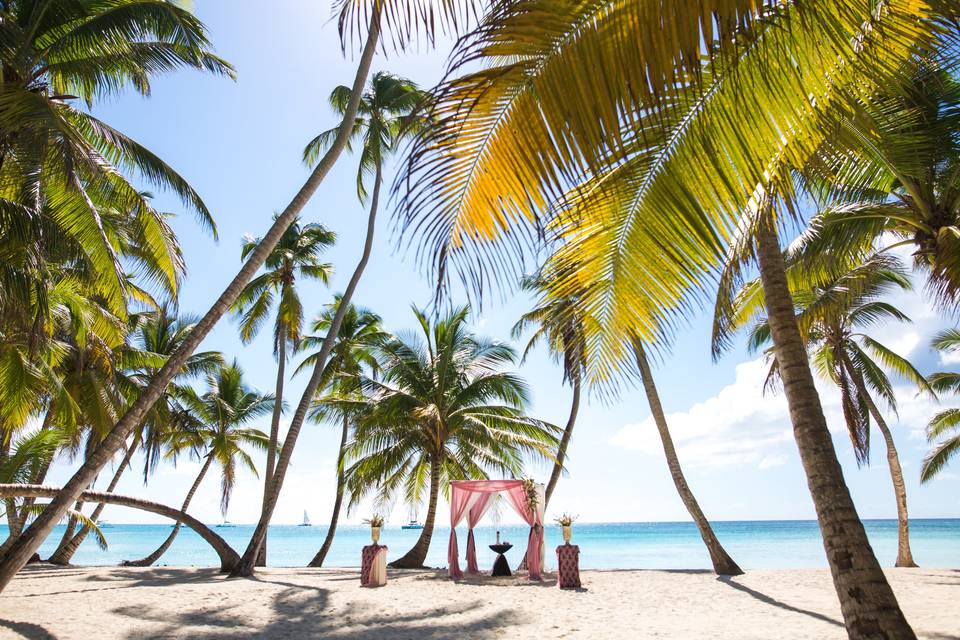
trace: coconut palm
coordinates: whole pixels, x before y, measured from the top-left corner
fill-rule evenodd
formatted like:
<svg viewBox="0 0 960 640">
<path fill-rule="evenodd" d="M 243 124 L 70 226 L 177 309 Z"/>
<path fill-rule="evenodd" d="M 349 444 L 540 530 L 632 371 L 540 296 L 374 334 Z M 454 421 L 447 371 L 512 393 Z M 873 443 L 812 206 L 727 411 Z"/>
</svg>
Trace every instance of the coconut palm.
<svg viewBox="0 0 960 640">
<path fill-rule="evenodd" d="M 822 201 L 822 210 L 813 218 L 798 250 L 821 259 L 853 253 L 866 254 L 880 246 L 884 251 L 903 246 L 912 250 L 914 269 L 926 275 L 927 287 L 939 303 L 955 307 L 960 296 L 960 198 L 960 83 L 956 78 L 956 54 L 946 53 L 939 57 L 926 57 L 907 67 L 906 75 L 893 91 L 885 92 L 871 101 L 860 103 L 837 123 L 836 132 L 805 166 L 804 176 Z"/>
<path fill-rule="evenodd" d="M 338 138 L 346 132 L 348 146 L 360 144 L 360 162 L 357 178 L 357 191 L 362 202 L 367 199 L 366 178 L 372 173 L 373 182 L 369 197 L 369 206 L 365 242 L 360 259 L 349 280 L 326 337 L 314 361 L 314 368 L 291 422 L 264 507 L 262 516 L 241 561 L 231 575 L 249 575 L 252 571 L 251 558 L 255 557 L 266 533 L 303 421 L 319 387 L 326 364 L 357 285 L 366 267 L 372 248 L 383 176 L 383 164 L 388 155 L 396 151 L 406 138 L 422 128 L 423 121 L 418 109 L 425 100 L 425 94 L 412 82 L 384 72 L 377 72 L 371 80 L 369 90 L 363 94 L 354 118 L 350 111 L 352 91 L 345 86 L 335 87 L 330 96 L 330 104 L 343 118 L 337 126 L 318 135 L 305 147 L 304 160 L 309 164 L 315 163 L 321 152 L 330 150 Z"/>
<path fill-rule="evenodd" d="M 382 21 L 386 26 L 397 25 L 398 43 L 409 42 L 413 34 L 409 28 L 414 23 L 405 20 L 406 12 L 402 6 L 383 14 L 381 3 L 375 3 L 373 11 L 367 11 L 366 4 L 342 3 L 340 30 L 346 44 L 348 34 L 365 30 L 366 36 L 351 94 L 344 116 L 344 126 L 302 187 L 273 223 L 262 242 L 196 326 L 194 330 L 105 438 L 102 444 L 80 467 L 43 512 L 14 544 L 0 563 L 0 591 L 4 588 L 35 552 L 73 503 L 126 442 L 128 438 L 200 343 L 229 309 L 242 289 L 262 265 L 282 234 L 297 216 L 315 192 L 345 147 L 378 42 Z M 127 51 L 136 49 L 133 34 L 154 34 L 155 11 L 144 10 L 144 6 L 162 11 L 175 4 L 162 0 L 130 0 L 119 12 L 129 28 L 110 31 L 106 20 L 89 19 L 95 16 L 89 9 L 103 6 L 89 2 L 70 2 L 71 8 L 81 8 L 86 42 L 112 42 Z M 187 43 L 178 49 L 202 60 L 206 38 L 201 24 L 188 14 L 170 29 L 170 22 L 161 20 L 158 51 L 162 51 L 171 38 L 183 37 Z M 131 77 L 145 87 L 152 69 L 165 69 L 164 65 L 142 67 L 137 74 L 110 73 L 109 65 L 104 73 L 87 74 L 95 82 L 90 84 L 89 99 L 94 101 L 101 93 L 100 86 L 115 87 L 122 85 L 121 80 Z M 89 67 L 82 62 L 73 65 L 75 77 L 80 80 L 84 69 L 97 69 L 95 61 Z M 456 23 L 457 14 L 445 5 L 440 12 L 447 22 Z M 103 246 L 99 235 L 93 235 L 93 249 Z M 427 25 L 427 33 L 433 33 L 434 23 L 432 18 Z M 3 51 L 17 51 L 17 47 L 6 47 Z M 116 60 L 116 56 L 107 56 L 107 60 Z"/>
<path fill-rule="evenodd" d="M 247 449 L 266 450 L 270 437 L 258 429 L 244 426 L 271 412 L 274 404 L 274 396 L 261 394 L 247 387 L 243 379 L 243 371 L 235 361 L 206 376 L 207 391 L 200 395 L 191 387 L 182 387 L 177 399 L 183 404 L 184 419 L 180 421 L 182 428 L 165 434 L 166 458 L 175 460 L 180 453 L 187 452 L 203 463 L 181 506 L 181 510 L 186 512 L 197 490 L 211 466 L 216 462 L 221 472 L 221 512 L 226 515 L 239 464 L 257 475 L 255 463 Z M 165 541 L 153 552 L 141 560 L 123 562 L 128 566 L 149 566 L 158 560 L 174 541 L 181 527 L 179 520 Z"/>
<path fill-rule="evenodd" d="M 534 309 L 522 315 L 512 330 L 512 338 L 519 339 L 527 330 L 534 329 L 523 352 L 522 361 L 542 340 L 555 361 L 561 361 L 563 373 L 563 382 L 571 384 L 572 390 L 571 408 L 556 455 L 556 461 L 545 489 L 544 506 L 545 510 L 561 474 L 579 409 L 585 367 L 584 356 L 582 319 L 578 316 L 577 299 L 574 295 L 559 299 L 552 299 L 544 293 L 545 283 L 542 275 L 525 277 L 521 285 L 524 290 L 538 295 Z"/>
<path fill-rule="evenodd" d="M 105 490 L 108 494 L 115 489 L 125 471 L 130 467 L 134 455 L 142 446 L 145 451 L 144 482 L 157 465 L 168 432 L 184 428 L 183 420 L 189 416 L 183 411 L 177 398 L 183 384 L 195 377 L 215 371 L 223 365 L 223 355 L 216 351 L 195 352 L 188 360 L 181 374 L 175 378 L 175 384 L 165 390 L 161 400 L 152 407 L 142 424 L 132 435 L 122 458 Z M 132 323 L 134 327 L 129 339 L 133 353 L 149 354 L 145 357 L 127 358 L 126 365 L 116 380 L 124 395 L 132 401 L 157 373 L 166 360 L 186 338 L 197 320 L 191 316 L 174 314 L 170 305 L 163 305 L 154 311 L 138 314 Z M 64 541 L 50 558 L 51 562 L 67 565 L 91 529 L 84 527 L 79 532 Z M 106 505 L 99 502 L 88 518 L 96 523 Z"/>
<path fill-rule="evenodd" d="M 265 272 L 249 282 L 234 302 L 234 310 L 240 318 L 240 335 L 244 343 L 251 342 L 276 306 L 273 335 L 274 354 L 278 361 L 274 406 L 270 430 L 270 442 L 267 452 L 264 498 L 268 495 L 268 486 L 274 470 L 282 406 L 288 348 L 296 345 L 302 337 L 303 307 L 297 286 L 299 280 L 317 280 L 327 284 L 332 272 L 332 266 L 321 261 L 321 255 L 335 243 L 335 234 L 319 224 L 302 225 L 298 217 L 285 231 L 265 261 Z M 261 243 L 262 239 L 247 238 L 240 254 L 243 260 Z M 266 564 L 266 541 L 261 550 L 261 565 Z"/>
<path fill-rule="evenodd" d="M 950 408 L 936 414 L 930 421 L 927 428 L 927 437 L 929 442 L 935 445 L 925 458 L 921 471 L 921 482 L 928 482 L 943 470 L 953 456 L 960 452 L 960 409 Z M 939 372 L 930 376 L 929 383 L 938 393 L 960 393 L 960 374 L 952 372 Z M 935 336 L 931 343 L 934 348 L 949 355 L 960 351 L 960 330 L 951 329 L 942 332 Z"/>
<path fill-rule="evenodd" d="M 515 362 L 515 353 L 509 346 L 480 338 L 470 333 L 466 325 L 469 309 L 463 306 L 432 323 L 424 312 L 414 309 L 420 335 L 389 339 L 378 348 L 382 380 L 364 378 L 363 384 L 369 395 L 347 450 L 352 462 L 345 472 L 352 504 L 373 492 L 381 502 L 390 502 L 398 493 L 410 504 L 421 504 L 426 494 L 429 509 L 417 544 L 390 566 L 407 568 L 423 566 L 434 529 L 439 492 L 452 480 L 488 478 L 489 472 L 522 478 L 524 456 L 551 461 L 558 444 L 556 427 L 523 415 L 529 394 L 526 384 L 515 375 L 501 370 Z"/>
<path fill-rule="evenodd" d="M 321 567 L 332 544 L 337 527 L 345 490 L 345 453 L 351 422 L 355 419 L 358 407 L 363 405 L 360 376 L 374 374 L 379 368 L 374 349 L 387 338 L 388 334 L 382 329 L 380 317 L 371 311 L 351 305 L 344 316 L 331 355 L 325 366 L 322 388 L 324 393 L 316 398 L 311 416 L 315 420 L 332 419 L 341 424 L 341 436 L 336 465 L 337 473 L 337 486 L 334 505 L 329 526 L 322 545 L 308 565 L 312 567 Z M 304 337 L 302 349 L 312 349 L 321 346 L 336 314 L 336 310 L 343 300 L 338 295 L 332 303 L 326 306 L 322 314 L 314 321 L 313 330 L 317 335 Z M 317 354 L 313 354 L 304 359 L 298 370 L 312 366 Z"/>
<path fill-rule="evenodd" d="M 588 328 L 586 362 L 591 379 L 614 380 L 632 360 L 633 337 L 655 344 L 713 286 L 712 274 L 745 231 L 745 255 L 757 257 L 770 311 L 771 329 L 796 436 L 848 632 L 853 637 L 914 637 L 868 543 L 835 454 L 793 312 L 775 225 L 792 211 L 783 205 L 794 187 L 790 167 L 801 167 L 834 131 L 835 111 L 893 85 L 911 56 L 950 48 L 955 41 L 956 3 L 933 2 L 919 19 L 915 8 L 899 2 L 778 2 L 731 5 L 671 2 L 668 14 L 641 3 L 559 6 L 550 0 L 524 0 L 496 5 L 478 30 L 459 43 L 445 81 L 436 91 L 435 125 L 412 145 L 406 169 L 398 180 L 404 243 L 415 244 L 442 288 L 459 275 L 477 298 L 495 282 L 514 282 L 527 254 L 555 218 L 563 222 L 556 295 L 584 290 L 583 308 L 597 322 Z"/>
<path fill-rule="evenodd" d="M 931 386 L 911 363 L 866 333 L 880 323 L 911 321 L 904 313 L 882 298 L 891 292 L 911 290 L 911 282 L 899 261 L 891 255 L 877 254 L 838 277 L 822 282 L 813 282 L 802 276 L 803 267 L 795 262 L 790 265 L 798 322 L 815 369 L 820 377 L 836 385 L 840 393 L 842 410 L 858 465 L 869 462 L 871 417 L 883 436 L 896 501 L 898 518 L 898 549 L 896 567 L 916 567 L 910 547 L 907 499 L 901 466 L 892 433 L 877 403 L 879 398 L 895 413 L 897 404 L 893 386 L 885 370 L 890 370 L 916 385 L 919 391 L 934 394 Z M 752 352 L 762 348 L 770 342 L 770 325 L 762 316 L 763 294 L 758 283 L 754 281 L 746 285 L 737 297 L 735 314 L 745 322 L 750 318 L 759 318 L 751 332 L 748 343 Z M 780 365 L 774 357 L 767 386 L 780 380 Z"/>
</svg>

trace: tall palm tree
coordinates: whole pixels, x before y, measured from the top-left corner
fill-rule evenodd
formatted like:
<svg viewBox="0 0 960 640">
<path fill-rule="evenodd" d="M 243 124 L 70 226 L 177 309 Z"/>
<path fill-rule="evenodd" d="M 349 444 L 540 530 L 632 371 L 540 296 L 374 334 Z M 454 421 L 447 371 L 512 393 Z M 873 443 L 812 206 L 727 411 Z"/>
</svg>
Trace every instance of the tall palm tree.
<svg viewBox="0 0 960 640">
<path fill-rule="evenodd" d="M 266 450 L 270 438 L 261 430 L 244 426 L 271 412 L 274 404 L 274 396 L 261 394 L 244 384 L 242 368 L 235 361 L 206 376 L 207 391 L 200 395 L 191 387 L 182 387 L 179 398 L 189 419 L 182 421 L 185 428 L 165 434 L 166 457 L 173 459 L 179 454 L 185 451 L 204 461 L 181 506 L 181 510 L 186 512 L 197 490 L 211 466 L 216 463 L 221 469 L 221 512 L 226 515 L 235 481 L 238 463 L 257 475 L 256 465 L 246 448 Z M 150 566 L 164 554 L 177 536 L 182 523 L 177 522 L 170 534 L 158 548 L 143 559 L 123 562 L 127 566 Z"/>
<path fill-rule="evenodd" d="M 841 406 L 858 465 L 869 462 L 871 418 L 875 421 L 885 443 L 898 514 L 898 549 L 896 567 L 916 567 L 910 546 L 907 499 L 902 469 L 892 433 L 873 396 L 881 399 L 895 412 L 897 404 L 893 386 L 884 369 L 888 369 L 917 385 L 919 391 L 934 394 L 931 386 L 911 363 L 866 333 L 872 327 L 884 322 L 910 322 L 909 318 L 893 305 L 881 299 L 890 292 L 911 289 L 910 279 L 897 259 L 891 255 L 877 254 L 838 277 L 822 282 L 811 281 L 798 274 L 803 269 L 795 263 L 789 265 L 799 326 L 815 369 L 821 377 L 837 386 L 841 396 Z M 757 282 L 747 284 L 736 298 L 737 316 L 742 319 L 759 318 L 751 332 L 748 344 L 752 352 L 762 348 L 770 341 L 770 325 L 762 315 L 763 295 Z M 780 380 L 779 364 L 773 359 L 767 385 Z"/>
<path fill-rule="evenodd" d="M 356 417 L 358 407 L 363 405 L 361 377 L 364 373 L 375 374 L 379 369 L 374 348 L 387 338 L 388 334 L 382 329 L 380 317 L 371 311 L 351 305 L 344 316 L 331 357 L 326 364 L 322 386 L 324 394 L 316 398 L 311 417 L 315 420 L 331 419 L 341 422 L 341 436 L 336 465 L 337 487 L 330 523 L 322 545 L 308 565 L 312 567 L 321 567 L 332 544 L 337 527 L 345 490 L 345 454 L 351 423 Z M 321 346 L 342 300 L 338 295 L 332 304 L 327 305 L 321 315 L 314 321 L 313 329 L 318 335 L 304 337 L 302 348 L 309 349 Z M 313 365 L 316 353 L 304 359 L 298 370 Z"/>
<path fill-rule="evenodd" d="M 487 478 L 489 472 L 522 478 L 524 456 L 551 460 L 558 445 L 557 427 L 523 415 L 529 393 L 526 384 L 516 375 L 501 370 L 515 362 L 515 353 L 509 346 L 480 338 L 467 331 L 468 308 L 462 307 L 432 323 L 425 313 L 414 309 L 420 334 L 404 338 L 391 338 L 379 347 L 382 381 L 364 377 L 363 383 L 370 396 L 348 447 L 348 455 L 353 461 L 346 473 L 352 503 L 373 491 L 381 501 L 389 501 L 399 492 L 409 504 L 420 504 L 427 493 L 428 509 L 422 532 L 414 546 L 390 566 L 407 568 L 423 566 L 434 529 L 439 492 L 452 480 Z"/>
<path fill-rule="evenodd" d="M 138 314 L 132 323 L 135 327 L 129 338 L 132 354 L 144 354 L 147 357 L 126 358 L 125 367 L 120 371 L 116 383 L 131 402 L 157 373 L 159 369 L 189 334 L 197 319 L 191 316 L 174 314 L 170 305 L 163 305 L 154 311 Z M 184 428 L 183 422 L 188 416 L 182 409 L 177 397 L 185 383 L 197 376 L 218 370 L 223 364 L 222 354 L 214 351 L 196 352 L 189 358 L 181 374 L 175 378 L 174 385 L 166 389 L 160 401 L 151 408 L 142 424 L 133 433 L 122 458 L 105 490 L 111 493 L 131 464 L 134 454 L 143 447 L 145 451 L 144 482 L 157 465 L 168 432 Z M 49 560 L 57 564 L 68 564 L 89 532 L 89 527 L 83 527 L 78 533 L 64 540 Z M 88 518 L 96 523 L 106 505 L 99 502 Z"/>
<path fill-rule="evenodd" d="M 563 382 L 572 385 L 572 395 L 570 411 L 560 442 L 549 481 L 545 488 L 544 509 L 546 509 L 563 469 L 567 451 L 578 413 L 585 370 L 582 318 L 578 314 L 576 295 L 553 300 L 544 293 L 545 283 L 542 275 L 525 277 L 520 286 L 525 290 L 539 295 L 534 308 L 522 316 L 512 329 L 512 337 L 518 340 L 528 329 L 535 328 L 523 352 L 522 360 L 525 360 L 530 351 L 543 341 L 554 359 L 562 362 Z"/>
<path fill-rule="evenodd" d="M 340 136 L 347 135 L 348 145 L 360 144 L 360 164 L 357 176 L 357 188 L 361 201 L 366 200 L 365 178 L 373 173 L 373 185 L 370 193 L 366 235 L 361 257 L 349 280 L 326 337 L 316 357 L 313 371 L 292 419 L 284 443 L 261 518 L 241 561 L 231 575 L 251 575 L 253 565 L 251 559 L 256 557 L 266 533 L 301 427 L 319 387 L 324 369 L 357 285 L 366 267 L 372 248 L 383 176 L 383 164 L 387 156 L 396 151 L 406 138 L 420 129 L 424 122 L 418 109 L 425 100 L 425 94 L 412 82 L 384 72 L 377 72 L 371 80 L 370 89 L 363 94 L 355 113 L 351 114 L 351 91 L 345 86 L 335 87 L 330 96 L 330 105 L 344 117 L 339 125 L 318 135 L 305 147 L 304 160 L 313 165 L 322 150 L 327 149 L 327 155 Z"/>
<path fill-rule="evenodd" d="M 332 265 L 321 262 L 321 254 L 335 243 L 335 234 L 319 224 L 301 225 L 298 217 L 285 231 L 265 261 L 265 272 L 249 282 L 235 301 L 234 308 L 240 319 L 240 335 L 244 343 L 251 342 L 276 306 L 273 336 L 274 354 L 278 361 L 275 391 L 275 401 L 270 428 L 270 442 L 267 453 L 264 494 L 265 501 L 275 465 L 280 421 L 283 405 L 283 393 L 288 346 L 295 346 L 302 337 L 303 307 L 297 287 L 298 279 L 318 280 L 327 285 L 332 271 Z M 240 254 L 243 260 L 261 243 L 262 239 L 247 238 Z M 260 565 L 266 565 L 266 539 L 261 550 Z"/>
<path fill-rule="evenodd" d="M 410 41 L 414 34 L 409 28 L 415 23 L 404 18 L 409 17 L 403 5 L 383 14 L 381 3 L 376 3 L 371 11 L 364 3 L 342 3 L 340 30 L 345 46 L 350 33 L 366 31 L 366 36 L 344 118 L 344 126 L 304 184 L 274 222 L 258 247 L 197 324 L 193 332 L 150 383 L 135 403 L 129 407 L 92 456 L 85 461 L 44 510 L 10 548 L 0 564 L 0 592 L 35 552 L 75 501 L 117 452 L 201 342 L 229 309 L 242 289 L 262 265 L 282 234 L 306 205 L 345 148 L 379 39 L 382 21 L 386 26 L 397 25 L 397 42 L 401 45 Z M 154 34 L 151 21 L 138 25 L 150 13 L 135 5 L 174 6 L 172 2 L 129 0 L 131 7 L 125 12 L 134 28 L 109 31 L 104 20 L 84 20 L 88 41 L 120 39 L 129 50 L 131 33 Z M 207 40 L 202 25 L 192 17 L 170 30 L 166 21 L 157 38 L 163 50 L 169 35 L 184 37 L 188 42 L 179 49 L 201 58 Z M 62 75 L 79 81 L 88 67 L 81 63 L 74 66 L 74 70 L 64 69 Z M 458 14 L 445 5 L 440 12 L 444 22 L 456 24 Z M 429 22 L 417 14 L 416 25 L 426 24 L 427 34 L 433 34 L 435 14 L 431 10 Z M 85 18 L 94 17 L 89 8 L 101 5 L 73 3 L 74 7 L 81 7 Z M 134 76 L 143 85 L 153 67 L 147 66 Z M 95 79 L 103 78 L 110 87 L 111 74 L 87 74 Z M 89 100 L 95 100 L 102 91 L 90 90 Z M 5 51 L 18 50 L 9 46 Z"/>
<path fill-rule="evenodd" d="M 837 461 L 793 312 L 775 221 L 785 213 L 780 197 L 792 193 L 791 167 L 801 166 L 835 130 L 834 110 L 894 85 L 910 57 L 949 48 L 956 40 L 957 4 L 934 0 L 918 8 L 898 0 L 845 2 L 671 3 L 668 15 L 640 2 L 625 5 L 608 2 L 559 8 L 547 0 L 523 0 L 495 5 L 477 31 L 460 41 L 444 83 L 436 90 L 435 126 L 412 145 L 408 164 L 399 181 L 402 226 L 412 233 L 401 240 L 416 245 L 442 288 L 458 275 L 478 297 L 494 282 L 513 282 L 529 248 L 556 215 L 565 221 L 558 296 L 585 289 L 584 308 L 597 323 L 587 329 L 587 369 L 593 379 L 614 379 L 630 360 L 634 335 L 650 344 L 713 285 L 712 274 L 745 229 L 759 265 L 796 438 L 848 632 L 852 638 L 914 636 L 872 552 Z"/>
<path fill-rule="evenodd" d="M 913 267 L 926 275 L 926 284 L 939 303 L 954 308 L 960 299 L 960 183 L 956 180 L 960 170 L 960 83 L 956 76 L 956 52 L 948 51 L 939 56 L 925 56 L 906 66 L 905 76 L 894 89 L 878 95 L 874 100 L 858 103 L 836 126 L 836 134 L 826 141 L 805 168 L 804 176 L 823 202 L 822 210 L 814 217 L 798 251 L 823 259 L 852 253 L 867 254 L 879 246 L 883 251 L 903 246 L 913 250 Z"/>
<path fill-rule="evenodd" d="M 929 442 L 935 445 L 925 458 L 921 471 L 921 482 L 928 482 L 936 476 L 960 450 L 960 409 L 950 408 L 936 414 L 930 421 L 927 428 L 927 437 Z M 960 393 L 960 374 L 953 372 L 939 372 L 930 376 L 929 383 L 939 393 Z M 952 329 L 941 332 L 933 339 L 931 344 L 936 349 L 945 353 L 955 353 L 960 351 L 960 330 Z"/>
</svg>

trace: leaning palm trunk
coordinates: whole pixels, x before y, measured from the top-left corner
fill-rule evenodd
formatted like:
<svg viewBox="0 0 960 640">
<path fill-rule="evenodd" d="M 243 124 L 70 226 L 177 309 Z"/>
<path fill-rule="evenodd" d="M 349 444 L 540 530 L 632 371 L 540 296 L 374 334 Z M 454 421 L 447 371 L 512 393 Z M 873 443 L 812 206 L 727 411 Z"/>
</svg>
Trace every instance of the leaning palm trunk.
<svg viewBox="0 0 960 640">
<path fill-rule="evenodd" d="M 645 352 L 641 343 L 635 339 L 634 347 L 635 356 L 650 409 L 659 434 L 670 473 L 678 493 L 688 512 L 694 521 L 709 553 L 714 570 L 719 575 L 741 575 L 743 571 L 724 549 L 699 505 L 684 476 L 660 400 L 659 396 Z"/>
<path fill-rule="evenodd" d="M 917 567 L 913 558 L 909 540 L 909 527 L 906 490 L 898 454 L 891 432 L 887 424 L 866 388 L 861 377 L 857 375 L 851 375 L 860 396 L 864 399 L 882 434 L 885 442 L 887 453 L 887 459 L 896 499 L 898 519 L 898 552 L 895 567 Z M 845 365 L 849 371 L 854 372 L 848 360 Z"/>
<path fill-rule="evenodd" d="M 281 320 L 277 339 L 278 357 L 278 366 L 275 390 L 275 402 L 272 415 L 267 454 L 266 467 L 262 505 L 262 512 L 265 507 L 269 493 L 269 485 L 274 474 L 277 451 L 277 444 L 279 440 L 279 426 L 282 413 L 283 392 L 285 376 L 286 352 L 286 326 Z M 256 566 L 266 566 L 267 560 L 267 538 L 265 534 Z"/>
<path fill-rule="evenodd" d="M 774 350 L 787 400 L 795 438 L 817 515 L 828 561 L 849 637 L 856 640 L 869 638 L 908 640 L 916 637 L 906 620 L 874 554 L 845 482 L 814 383 L 805 346 L 796 321 L 794 304 L 788 287 L 783 257 L 772 215 L 767 215 L 757 229 L 757 255 Z"/>
<path fill-rule="evenodd" d="M 344 494 L 345 482 L 344 460 L 345 450 L 349 429 L 349 419 L 344 415 L 343 420 L 341 441 L 337 461 L 337 477 L 338 481 L 334 506 L 329 527 L 322 545 L 319 551 L 310 562 L 308 566 L 318 568 L 322 567 L 326 556 L 332 544 L 335 535 Z"/>
<path fill-rule="evenodd" d="M 67 566 L 76 552 L 90 531 L 89 527 L 85 526 L 76 534 L 64 539 L 48 561 L 55 564 Z M 130 464 L 132 458 L 140 443 L 140 438 L 138 433 L 128 448 L 124 457 L 106 489 L 106 493 L 113 493 L 121 477 Z M 90 520 L 96 523 L 107 503 L 100 502 L 90 516 Z"/>
<path fill-rule="evenodd" d="M 310 406 L 318 390 L 324 368 L 332 350 L 353 295 L 370 257 L 375 229 L 379 197 L 382 180 L 382 167 L 377 164 L 364 247 L 361 257 L 343 293 L 335 314 L 317 357 L 314 369 L 299 402 L 284 440 L 267 498 L 265 508 L 241 561 L 232 573 L 231 577 L 252 576 L 254 568 L 254 561 L 258 554 L 279 496 L 298 436 Z M 378 17 L 374 13 L 361 66 L 364 76 L 369 68 L 378 33 Z M 358 91 L 354 84 L 354 92 Z M 345 121 L 342 128 L 347 126 Z"/>
<path fill-rule="evenodd" d="M 181 527 L 182 523 L 178 521 L 171 532 L 161 545 L 152 553 L 142 559 L 133 561 L 123 561 L 122 566 L 134 566 L 143 567 L 150 566 L 160 558 L 169 548 L 177 536 Z M 202 481 L 213 461 L 213 454 L 208 454 L 207 458 L 193 484 L 189 490 L 182 504 L 181 511 L 186 512 L 191 502 L 194 495 Z"/>
<path fill-rule="evenodd" d="M 208 543 L 218 555 L 221 565 L 221 572 L 228 572 L 239 560 L 239 555 L 231 548 L 227 542 L 209 527 L 185 512 L 163 504 L 128 496 L 94 491 L 86 491 L 81 494 L 85 499 L 133 508 L 164 516 L 185 524 L 192 529 Z M 38 497 L 49 498 L 57 495 L 61 488 L 52 486 L 25 484 L 0 484 L 0 497 Z"/>
<path fill-rule="evenodd" d="M 575 376 L 573 382 L 573 394 L 569 416 L 558 448 L 556 461 L 555 461 L 551 475 L 545 490 L 544 503 L 544 509 L 545 511 L 561 474 L 569 442 L 571 438 L 578 412 L 581 393 L 581 384 L 579 376 Z"/>
<path fill-rule="evenodd" d="M 352 129 L 378 39 L 380 18 L 374 12 L 368 37 L 360 62 L 343 122 L 333 143 L 299 191 L 271 226 L 260 245 L 253 251 L 245 264 L 201 320 L 195 326 L 181 345 L 172 355 L 135 402 L 42 513 L 11 547 L 7 555 L 0 562 L 0 593 L 4 589 L 42 543 L 79 495 L 86 489 L 100 471 L 113 457 L 176 375 L 181 372 L 187 360 L 220 319 L 230 308 L 243 288 L 260 268 L 285 231 L 296 218 L 315 192 L 344 149 Z M 257 551 L 262 540 L 257 540 Z"/>
<path fill-rule="evenodd" d="M 440 462 L 431 456 L 430 494 L 428 510 L 423 529 L 415 545 L 403 556 L 397 560 L 390 563 L 389 566 L 395 568 L 419 568 L 423 567 L 429 548 L 435 523 L 440 481 Z"/>
</svg>

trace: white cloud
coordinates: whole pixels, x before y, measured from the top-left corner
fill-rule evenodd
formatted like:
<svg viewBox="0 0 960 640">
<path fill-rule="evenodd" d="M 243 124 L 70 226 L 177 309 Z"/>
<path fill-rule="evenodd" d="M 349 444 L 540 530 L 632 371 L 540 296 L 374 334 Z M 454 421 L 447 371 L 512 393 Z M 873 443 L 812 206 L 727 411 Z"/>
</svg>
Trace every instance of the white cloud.
<svg viewBox="0 0 960 640">
<path fill-rule="evenodd" d="M 891 340 L 886 344 L 890 349 L 902 357 L 908 358 L 920 341 L 920 336 L 914 331 L 908 331 Z"/>
<path fill-rule="evenodd" d="M 784 393 L 762 393 L 768 367 L 762 358 L 737 365 L 734 382 L 720 390 L 716 395 L 693 405 L 688 409 L 667 415 L 668 424 L 682 464 L 692 467 L 719 467 L 737 465 L 752 465 L 764 471 L 787 464 L 794 449 L 792 429 Z M 908 428 L 911 438 L 922 437 L 924 425 L 936 409 L 935 403 L 908 387 L 897 387 L 896 392 L 899 401 L 898 416 L 886 411 L 888 421 L 893 429 Z M 636 450 L 650 456 L 662 456 L 662 448 L 653 418 L 648 416 L 643 422 L 624 425 L 609 439 L 609 443 L 619 447 Z M 817 380 L 817 386 L 828 425 L 836 438 L 840 455 L 850 454 L 838 391 L 830 384 Z M 882 450 L 882 440 L 877 436 L 873 441 Z"/>
</svg>

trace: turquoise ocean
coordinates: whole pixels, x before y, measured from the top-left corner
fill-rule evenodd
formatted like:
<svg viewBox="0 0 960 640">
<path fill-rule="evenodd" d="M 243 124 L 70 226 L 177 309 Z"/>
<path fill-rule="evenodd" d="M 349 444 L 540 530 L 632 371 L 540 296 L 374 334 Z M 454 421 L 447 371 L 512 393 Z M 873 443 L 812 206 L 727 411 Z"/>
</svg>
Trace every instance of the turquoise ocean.
<svg viewBox="0 0 960 640">
<path fill-rule="evenodd" d="M 580 546 L 581 568 L 612 569 L 708 569 L 711 563 L 693 523 L 576 523 L 572 542 Z M 714 530 L 734 559 L 745 569 L 814 568 L 827 566 L 816 521 L 715 521 Z M 123 560 L 142 558 L 157 547 L 169 533 L 170 525 L 137 525 L 109 524 L 103 529 L 110 547 L 102 551 L 89 536 L 72 561 L 80 565 L 114 565 Z M 924 567 L 960 568 L 960 519 L 917 519 L 910 522 L 911 543 L 915 560 Z M 327 527 L 271 526 L 269 533 L 269 566 L 304 566 L 321 546 Z M 158 564 L 173 566 L 217 566 L 217 556 L 198 535 L 185 528 Z M 325 566 L 336 567 L 359 566 L 361 547 L 370 542 L 368 526 L 340 526 Z M 864 523 L 872 546 L 883 566 L 892 566 L 896 556 L 897 530 L 896 520 L 869 520 Z M 390 558 L 397 558 L 412 546 L 420 532 L 416 530 L 403 530 L 398 526 L 384 526 L 380 543 L 388 545 Z M 426 564 L 436 567 L 445 567 L 450 528 L 437 527 L 435 531 Z M 506 557 L 515 565 L 524 550 L 529 528 L 503 525 L 499 527 L 503 539 L 515 545 Z M 475 530 L 480 567 L 489 569 L 495 556 L 486 546 L 495 542 L 496 527 L 483 525 Z M 253 531 L 253 525 L 235 525 L 213 529 L 241 553 Z M 548 557 L 553 556 L 552 548 L 561 543 L 560 527 L 551 524 L 545 529 Z M 41 556 L 45 558 L 53 551 L 65 527 L 60 524 L 42 547 Z M 461 556 L 465 555 L 466 529 L 457 529 Z"/>
</svg>

